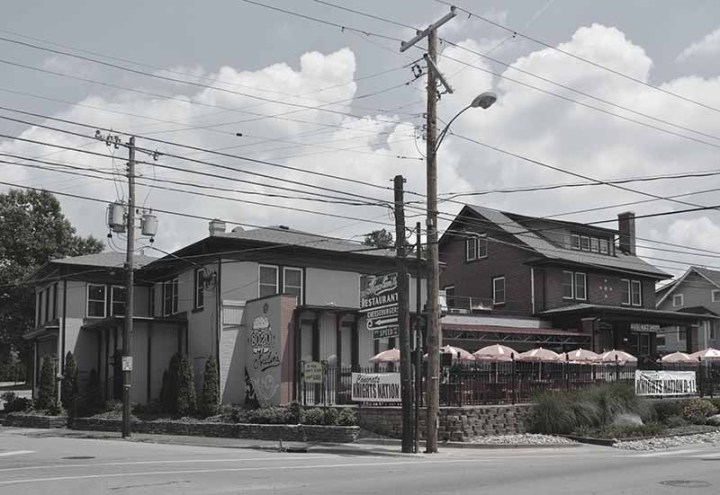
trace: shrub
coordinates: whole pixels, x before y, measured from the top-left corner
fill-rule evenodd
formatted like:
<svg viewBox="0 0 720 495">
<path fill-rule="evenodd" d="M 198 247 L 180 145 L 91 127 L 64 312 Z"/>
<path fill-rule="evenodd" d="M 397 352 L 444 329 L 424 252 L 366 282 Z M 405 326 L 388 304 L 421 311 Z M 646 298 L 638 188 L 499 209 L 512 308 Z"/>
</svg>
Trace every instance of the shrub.
<svg viewBox="0 0 720 495">
<path fill-rule="evenodd" d="M 5 412 L 22 412 L 32 410 L 33 406 L 33 402 L 32 399 L 22 397 L 18 397 L 14 392 L 7 392 L 0 395 L 0 397 L 4 402 L 5 400 L 4 409 Z"/>
<path fill-rule="evenodd" d="M 666 423 L 669 418 L 678 417 L 682 417 L 685 401 L 673 400 L 661 400 L 654 403 L 654 408 L 659 421 Z"/>
<path fill-rule="evenodd" d="M 687 425 L 687 421 L 680 415 L 675 415 L 673 416 L 669 416 L 664 418 L 663 422 L 666 426 L 670 428 L 674 428 L 681 427 Z"/>
<path fill-rule="evenodd" d="M 537 395 L 535 404 L 532 410 L 529 420 L 529 431 L 535 433 L 558 434 L 569 434 L 573 432 L 578 425 L 574 410 L 571 402 L 566 395 L 545 392 Z"/>
<path fill-rule="evenodd" d="M 169 374 L 168 370 L 164 370 L 162 377 L 162 382 L 160 394 L 160 400 L 162 407 L 165 412 L 171 412 L 173 407 L 172 400 L 172 396 L 170 388 L 169 378 Z M 173 366 L 172 359 L 170 365 Z"/>
<path fill-rule="evenodd" d="M 180 416 L 186 416 L 191 414 L 195 411 L 196 399 L 196 394 L 194 384 L 193 371 L 190 362 L 183 356 L 181 356 L 177 368 L 177 374 L 175 378 L 177 386 L 177 392 L 174 398 L 174 413 Z"/>
<path fill-rule="evenodd" d="M 304 410 L 304 418 L 303 423 L 309 425 L 323 425 L 325 421 L 325 412 L 322 410 L 324 409 L 316 408 Z"/>
<path fill-rule="evenodd" d="M 77 395 L 78 391 L 77 379 L 78 369 L 72 352 L 68 351 L 65 360 L 65 364 L 63 372 L 63 377 L 61 391 L 61 399 L 63 407 L 67 409 L 71 407 L 73 401 Z"/>
<path fill-rule="evenodd" d="M 54 406 L 57 401 L 57 397 L 55 383 L 55 368 L 53 360 L 49 357 L 43 358 L 40 375 L 38 395 L 36 403 L 36 408 L 40 410 L 47 410 Z"/>
<path fill-rule="evenodd" d="M 213 416 L 218 413 L 219 399 L 219 377 L 217 361 L 214 357 L 210 357 L 206 362 L 203 375 L 203 387 L 198 406 L 200 414 L 204 417 Z"/>
<path fill-rule="evenodd" d="M 293 401 L 289 404 L 288 409 L 289 419 L 292 424 L 300 424 L 303 420 L 303 409 L 301 404 L 297 401 Z"/>
<path fill-rule="evenodd" d="M 340 411 L 337 424 L 340 426 L 357 426 L 357 416 L 354 410 L 350 408 L 344 408 Z"/>
<path fill-rule="evenodd" d="M 238 408 L 235 412 L 237 422 L 243 423 L 260 424 L 288 424 L 290 419 L 290 415 L 286 409 L 278 407 L 266 407 L 268 408 L 252 409 L 242 409 Z"/>
<path fill-rule="evenodd" d="M 331 407 L 329 408 L 325 408 L 323 418 L 323 425 L 332 426 L 337 426 L 339 418 L 339 413 L 337 409 Z"/>
<path fill-rule="evenodd" d="M 105 403 L 103 408 L 104 412 L 114 413 L 118 414 L 122 414 L 123 408 L 123 402 L 119 400 L 109 400 L 105 402 Z"/>
<path fill-rule="evenodd" d="M 704 424 L 707 417 L 712 415 L 717 414 L 718 410 L 713 403 L 705 399 L 692 399 L 683 409 L 683 417 L 694 423 L 700 424 Z"/>
</svg>

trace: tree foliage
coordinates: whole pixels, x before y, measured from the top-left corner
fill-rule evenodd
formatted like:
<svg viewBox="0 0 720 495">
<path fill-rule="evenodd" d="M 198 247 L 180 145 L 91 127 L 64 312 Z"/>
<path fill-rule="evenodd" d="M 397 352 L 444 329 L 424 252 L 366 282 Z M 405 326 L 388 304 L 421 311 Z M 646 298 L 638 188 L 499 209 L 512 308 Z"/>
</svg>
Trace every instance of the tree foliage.
<svg viewBox="0 0 720 495">
<path fill-rule="evenodd" d="M 201 396 L 198 402 L 198 408 L 201 415 L 206 417 L 216 415 L 218 411 L 219 401 L 219 379 L 218 364 L 215 357 L 210 357 L 206 362 L 203 375 L 203 387 Z"/>
<path fill-rule="evenodd" d="M 65 364 L 63 372 L 63 377 L 61 391 L 61 401 L 64 408 L 68 409 L 72 406 L 72 402 L 77 395 L 78 389 L 78 383 L 77 379 L 78 369 L 72 352 L 68 351 L 65 360 Z"/>
<path fill-rule="evenodd" d="M 42 361 L 39 383 L 38 396 L 35 407 L 40 410 L 46 410 L 54 408 L 56 403 L 55 371 L 55 367 L 53 359 L 47 355 Z"/>
<path fill-rule="evenodd" d="M 394 246 L 394 241 L 393 234 L 385 229 L 379 229 L 366 234 L 363 243 L 364 245 L 377 247 L 382 248 L 390 248 Z"/>
<path fill-rule="evenodd" d="M 102 251 L 104 243 L 93 237 L 82 237 L 77 235 L 75 230 L 63 214 L 58 200 L 48 192 L 10 190 L 8 193 L 0 194 L 0 243 L 0 347 L 13 347 L 24 351 L 23 333 L 33 326 L 34 310 L 33 288 L 20 284 L 35 270 L 53 258 L 97 253 Z"/>
<path fill-rule="evenodd" d="M 195 413 L 196 399 L 196 395 L 192 365 L 186 357 L 182 356 L 179 362 L 177 380 L 177 395 L 175 399 L 175 413 L 179 416 L 187 416 Z"/>
</svg>

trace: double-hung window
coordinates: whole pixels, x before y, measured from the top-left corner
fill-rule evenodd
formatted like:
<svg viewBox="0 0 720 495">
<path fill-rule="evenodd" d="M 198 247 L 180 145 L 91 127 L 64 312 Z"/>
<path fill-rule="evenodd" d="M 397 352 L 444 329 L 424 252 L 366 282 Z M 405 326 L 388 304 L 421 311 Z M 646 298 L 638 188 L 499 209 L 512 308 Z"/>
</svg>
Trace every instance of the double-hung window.
<svg viewBox="0 0 720 495">
<path fill-rule="evenodd" d="M 493 305 L 499 305 L 506 303 L 506 293 L 505 276 L 497 277 L 492 279 L 493 299 Z"/>
<path fill-rule="evenodd" d="M 621 304 L 625 305 L 642 306 L 642 282 L 637 280 L 621 279 Z M 673 303 L 676 301 L 673 298 Z"/>
<path fill-rule="evenodd" d="M 455 287 L 453 286 L 447 286 L 445 288 L 446 304 L 448 308 L 452 308 L 456 307 L 455 291 Z"/>
<path fill-rule="evenodd" d="M 568 299 L 587 300 L 587 277 L 585 273 L 568 271 L 563 271 L 563 299 Z"/>
<path fill-rule="evenodd" d="M 563 271 L 563 299 L 574 299 L 574 276 L 573 272 L 569 271 Z"/>
<path fill-rule="evenodd" d="M 472 234 L 468 234 L 471 236 L 466 239 L 466 261 L 472 261 L 488 257 L 488 247 L 486 235 Z"/>
<path fill-rule="evenodd" d="M 683 294 L 674 294 L 672 298 L 672 303 L 673 307 L 682 307 L 684 304 L 684 299 Z"/>
<path fill-rule="evenodd" d="M 283 267 L 283 293 L 288 294 L 293 294 L 297 296 L 298 304 L 302 304 L 303 298 L 303 272 L 301 268 Z"/>
<path fill-rule="evenodd" d="M 580 300 L 587 300 L 587 278 L 585 273 L 580 273 L 576 272 L 574 275 L 575 287 L 575 299 Z"/>
<path fill-rule="evenodd" d="M 179 308 L 178 307 L 179 296 L 178 291 L 178 278 L 174 278 L 163 283 L 163 315 L 168 316 L 177 313 Z"/>
<path fill-rule="evenodd" d="M 277 266 L 259 265 L 259 276 L 258 297 L 264 297 L 273 295 L 278 293 L 278 284 L 279 272 Z"/>
<path fill-rule="evenodd" d="M 204 268 L 199 268 L 195 270 L 194 305 L 194 309 L 200 309 L 204 307 L 204 299 L 205 277 L 206 272 Z"/>
<path fill-rule="evenodd" d="M 714 302 L 720 302 L 720 290 L 712 290 L 711 293 L 711 301 Z"/>
<path fill-rule="evenodd" d="M 86 313 L 88 317 L 95 317 L 104 318 L 106 315 L 106 286 L 104 285 L 88 284 L 87 289 L 87 309 Z"/>
<path fill-rule="evenodd" d="M 126 302 L 126 288 L 122 286 L 111 286 L 111 316 L 123 316 L 125 312 Z"/>
</svg>

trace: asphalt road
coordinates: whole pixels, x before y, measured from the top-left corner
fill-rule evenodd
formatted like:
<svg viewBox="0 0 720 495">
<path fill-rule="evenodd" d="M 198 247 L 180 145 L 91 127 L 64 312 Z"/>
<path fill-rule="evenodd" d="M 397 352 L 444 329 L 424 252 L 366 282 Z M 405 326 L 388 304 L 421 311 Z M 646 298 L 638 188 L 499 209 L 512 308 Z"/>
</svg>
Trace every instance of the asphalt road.
<svg viewBox="0 0 720 495">
<path fill-rule="evenodd" d="M 330 451 L 318 453 L 284 453 L 245 449 L 131 442 L 111 439 L 85 439 L 54 437 L 31 430 L 0 428 L 0 494 L 171 494 L 263 494 L 274 493 L 312 495 L 321 494 L 543 494 L 715 494 L 720 493 L 720 450 L 716 447 L 699 445 L 677 450 L 654 453 L 635 453 L 604 447 L 585 446 L 559 449 L 443 449 L 439 454 L 414 456 L 384 455 L 382 449 L 361 448 L 354 451 Z"/>
</svg>

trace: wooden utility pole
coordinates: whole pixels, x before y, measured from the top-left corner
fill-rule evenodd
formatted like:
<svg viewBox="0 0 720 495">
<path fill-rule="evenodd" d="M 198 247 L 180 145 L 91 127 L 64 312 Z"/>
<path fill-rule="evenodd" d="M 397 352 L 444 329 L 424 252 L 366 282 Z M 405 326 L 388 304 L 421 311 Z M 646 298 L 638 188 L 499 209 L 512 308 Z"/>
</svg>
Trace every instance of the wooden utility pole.
<svg viewBox="0 0 720 495">
<path fill-rule="evenodd" d="M 400 353 L 400 365 L 402 412 L 402 453 L 413 453 L 414 427 L 412 373 L 409 319 L 409 302 L 408 275 L 406 253 L 404 199 L 404 179 L 402 175 L 396 175 L 394 179 L 394 186 L 396 241 L 397 282 L 398 298 L 398 318 Z"/>
<path fill-rule="evenodd" d="M 126 294 L 123 339 L 122 365 L 123 375 L 123 399 L 122 432 L 123 439 L 131 436 L 130 407 L 130 396 L 132 373 L 132 349 L 134 302 L 134 266 L 135 232 L 135 138 L 131 136 L 128 143 L 129 157 L 127 170 L 128 184 L 128 203 L 127 220 L 126 275 L 125 283 L 126 289 Z"/>
<path fill-rule="evenodd" d="M 416 237 L 416 291 L 415 346 L 415 397 L 414 420 L 414 451 L 419 453 L 419 412 L 422 395 L 422 358 L 423 352 L 422 313 L 421 297 L 422 291 L 422 277 L 421 223 L 417 221 L 416 226 L 417 239 Z"/>
<path fill-rule="evenodd" d="M 437 145 L 437 80 L 441 82 L 450 93 L 452 90 L 437 69 L 437 29 L 457 15 L 453 6 L 451 12 L 424 30 L 419 32 L 410 41 L 401 43 L 401 52 L 405 51 L 427 36 L 428 42 L 428 54 L 424 57 L 428 66 L 427 89 L 426 157 L 427 189 L 427 227 L 428 263 L 429 272 L 428 280 L 427 350 L 429 363 L 426 387 L 426 453 L 437 453 L 437 439 L 439 404 L 439 350 L 441 343 L 439 296 L 439 257 L 437 241 L 437 165 L 436 161 Z"/>
</svg>

